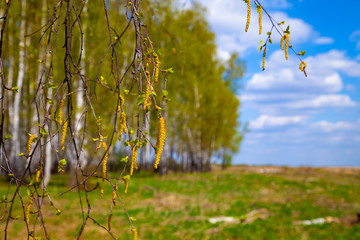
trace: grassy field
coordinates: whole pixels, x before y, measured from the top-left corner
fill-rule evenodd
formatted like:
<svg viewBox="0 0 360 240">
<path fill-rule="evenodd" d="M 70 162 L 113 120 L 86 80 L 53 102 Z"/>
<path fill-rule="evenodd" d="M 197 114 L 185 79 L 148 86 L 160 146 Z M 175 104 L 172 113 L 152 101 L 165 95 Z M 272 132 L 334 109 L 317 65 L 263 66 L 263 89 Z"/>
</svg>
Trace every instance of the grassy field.
<svg viewBox="0 0 360 240">
<path fill-rule="evenodd" d="M 135 225 L 139 233 L 139 239 L 180 239 L 184 240 L 197 239 L 329 239 L 360 239 L 360 227 L 356 215 L 360 208 L 360 169 L 340 168 L 302 168 L 234 166 L 224 171 L 216 169 L 211 173 L 197 174 L 171 174 L 164 176 L 159 176 L 148 173 L 138 173 L 132 177 L 127 195 L 123 194 L 123 185 L 118 186 L 121 196 L 130 216 L 136 219 Z M 54 201 L 55 205 L 63 211 L 59 217 L 48 202 L 45 203 L 43 213 L 48 231 L 52 239 L 75 239 L 82 220 L 77 191 L 72 191 L 62 196 L 58 194 L 68 188 L 66 175 L 53 176 L 48 190 Z M 92 216 L 101 224 L 107 227 L 113 189 L 100 181 L 104 189 L 104 198 L 100 199 L 100 190 L 97 189 L 89 194 Z M 120 239 L 132 239 L 130 224 L 119 202 L 112 210 L 111 228 L 113 233 Z M 9 239 L 28 239 L 21 206 L 17 201 L 13 215 L 19 219 L 10 221 L 8 233 Z M 89 220 L 84 232 L 82 239 L 111 239 L 107 232 Z M 330 216 L 335 221 L 323 224 L 303 225 L 294 223 L 299 221 L 323 218 Z M 232 223 L 220 222 L 212 224 L 208 221 L 210 217 L 228 216 L 237 219 Z M 261 217 L 251 219 L 249 213 L 260 208 L 263 212 Z M 0 184 L 1 197 L 7 190 L 7 184 L 3 179 Z M 0 239 L 4 239 L 3 231 L 5 224 L 4 219 L 0 223 L 1 234 Z M 31 214 L 30 222 L 34 222 L 35 214 Z M 27 199 L 25 188 L 21 194 Z M 0 209 L 2 214 L 4 207 L 2 202 Z M 38 224 L 35 232 L 40 232 Z"/>
</svg>

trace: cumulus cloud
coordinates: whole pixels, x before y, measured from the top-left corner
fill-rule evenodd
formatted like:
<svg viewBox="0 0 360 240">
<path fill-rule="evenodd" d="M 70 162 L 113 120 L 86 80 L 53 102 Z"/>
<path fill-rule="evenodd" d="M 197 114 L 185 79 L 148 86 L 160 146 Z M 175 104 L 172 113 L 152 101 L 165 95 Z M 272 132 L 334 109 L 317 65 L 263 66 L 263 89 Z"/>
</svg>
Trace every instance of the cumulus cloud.
<svg viewBox="0 0 360 240">
<path fill-rule="evenodd" d="M 331 44 L 334 43 L 334 39 L 329 37 L 319 37 L 315 39 L 314 42 L 314 43 L 323 45 L 327 44 Z"/>
<path fill-rule="evenodd" d="M 266 39 L 266 34 L 271 28 L 271 23 L 264 13 L 263 20 L 263 32 L 261 37 L 258 32 L 258 14 L 253 6 L 252 8 L 249 32 L 245 33 L 245 29 L 247 12 L 246 4 L 242 1 L 234 0 L 199 0 L 200 3 L 207 8 L 206 17 L 212 28 L 216 33 L 216 39 L 219 50 L 219 57 L 225 60 L 224 57 L 229 57 L 231 52 L 237 52 L 244 56 L 252 52 L 257 50 L 260 44 L 260 40 Z M 312 26 L 301 19 L 288 16 L 285 12 L 277 11 L 280 9 L 284 9 L 291 6 L 287 0 L 276 0 L 272 1 L 264 1 L 264 7 L 271 11 L 269 12 L 273 18 L 280 22 L 285 20 L 285 26 L 290 25 L 292 29 L 297 29 L 291 32 L 291 43 L 302 43 L 310 40 L 317 44 L 328 44 L 334 41 L 328 37 L 322 37 L 318 32 L 314 30 Z M 272 38 L 274 43 L 278 43 L 280 38 L 275 30 Z"/>
<path fill-rule="evenodd" d="M 302 109 L 307 108 L 317 108 L 322 109 L 327 108 L 348 107 L 354 107 L 357 105 L 356 102 L 352 101 L 349 96 L 345 95 L 336 94 L 333 94 L 329 95 L 322 95 L 314 97 L 315 98 L 299 101 L 294 102 L 286 105 L 290 108 Z"/>
<path fill-rule="evenodd" d="M 291 3 L 290 3 L 286 0 L 273 0 L 271 1 L 265 1 L 263 2 L 263 6 L 266 8 L 285 9 L 290 7 L 292 6 Z"/>
<path fill-rule="evenodd" d="M 267 68 L 264 72 L 254 74 L 247 83 L 241 99 L 251 107 L 256 107 L 261 113 L 269 112 L 269 105 L 273 113 L 278 107 L 278 113 L 285 109 L 316 109 L 354 107 L 358 105 L 347 95 L 338 93 L 344 89 L 342 75 L 354 77 L 360 77 L 360 62 L 349 58 L 343 51 L 331 50 L 331 51 L 313 56 L 303 59 L 307 62 L 307 66 L 308 77 L 306 78 L 298 68 L 299 60 L 292 56 L 288 61 L 284 61 L 284 55 L 283 51 L 277 51 L 271 54 L 269 58 Z"/>
<path fill-rule="evenodd" d="M 355 31 L 350 35 L 350 40 L 356 42 L 356 49 L 359 50 L 360 50 L 360 29 Z"/>
<path fill-rule="evenodd" d="M 250 129 L 261 129 L 269 127 L 282 127 L 290 125 L 298 124 L 304 122 L 305 118 L 306 117 L 300 116 L 275 116 L 261 115 L 261 116 L 257 118 L 257 119 L 250 122 Z"/>
<path fill-rule="evenodd" d="M 334 122 L 324 121 L 320 121 L 312 124 L 311 127 L 315 129 L 319 129 L 325 132 L 342 131 L 359 131 L 360 129 L 360 122 L 348 122 L 342 121 Z"/>
</svg>

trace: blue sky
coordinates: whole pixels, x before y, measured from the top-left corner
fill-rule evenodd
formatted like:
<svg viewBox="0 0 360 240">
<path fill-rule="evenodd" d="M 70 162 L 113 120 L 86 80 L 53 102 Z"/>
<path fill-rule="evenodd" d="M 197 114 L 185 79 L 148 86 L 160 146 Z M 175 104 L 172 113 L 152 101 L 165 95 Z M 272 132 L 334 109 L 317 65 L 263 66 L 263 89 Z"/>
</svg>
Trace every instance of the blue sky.
<svg viewBox="0 0 360 240">
<path fill-rule="evenodd" d="M 312 166 L 360 166 L 360 17 L 356 11 L 360 8 L 360 0 L 350 0 L 343 4 L 337 1 L 283 0 L 260 1 L 277 22 L 285 21 L 285 26 L 290 25 L 290 44 L 298 51 L 303 50 L 307 52 L 303 59 L 307 64 L 307 79 L 299 69 L 299 61 L 294 54 L 290 54 L 289 60 L 285 61 L 284 52 L 280 50 L 279 37 L 273 32 L 273 44 L 267 49 L 266 70 L 261 72 L 262 53 L 258 51 L 261 39 L 266 40 L 266 33 L 271 27 L 270 22 L 263 15 L 263 35 L 258 35 L 258 15 L 253 7 L 250 29 L 245 34 L 246 4 L 240 0 L 199 0 L 208 10 L 206 15 L 212 29 L 216 34 L 219 57 L 225 60 L 234 52 L 238 52 L 246 64 L 247 69 L 246 76 L 242 79 L 244 88 L 239 91 L 241 102 L 241 121 L 249 124 L 249 132 L 242 143 L 240 153 L 234 156 L 234 164 L 264 164 L 297 166 L 301 165 Z"/>
</svg>

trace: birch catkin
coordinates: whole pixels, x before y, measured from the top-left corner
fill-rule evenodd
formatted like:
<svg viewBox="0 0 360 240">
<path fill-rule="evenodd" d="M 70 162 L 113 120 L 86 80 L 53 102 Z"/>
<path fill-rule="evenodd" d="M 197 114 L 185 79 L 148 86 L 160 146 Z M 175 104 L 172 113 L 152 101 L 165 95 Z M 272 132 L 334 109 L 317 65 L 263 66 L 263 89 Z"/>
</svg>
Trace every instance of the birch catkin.
<svg viewBox="0 0 360 240">
<path fill-rule="evenodd" d="M 265 47 L 263 52 L 262 67 L 263 72 L 265 69 L 265 64 L 266 52 L 267 48 Z"/>
<path fill-rule="evenodd" d="M 65 146 L 65 141 L 67 129 L 68 123 L 68 122 L 67 120 L 64 124 L 62 133 L 61 144 L 61 149 L 64 150 Z"/>
<path fill-rule="evenodd" d="M 103 181 L 104 181 L 106 177 L 107 167 L 108 153 L 107 149 L 108 150 L 107 144 L 104 142 L 102 142 L 102 145 L 104 149 L 105 155 L 103 161 Z"/>
<path fill-rule="evenodd" d="M 64 100 L 62 99 L 60 103 L 58 115 L 58 122 L 61 126 L 63 122 L 62 118 L 63 110 Z"/>
<path fill-rule="evenodd" d="M 27 145 L 27 156 L 29 156 L 31 151 L 31 145 L 34 139 L 35 139 L 35 135 L 31 134 L 29 134 L 29 139 Z"/>
<path fill-rule="evenodd" d="M 26 209 L 25 216 L 27 225 L 28 223 L 29 225 L 29 219 L 31 207 L 33 202 L 34 198 L 35 197 L 31 196 L 28 204 Z"/>
<path fill-rule="evenodd" d="M 122 133 L 125 132 L 126 132 L 126 114 L 123 110 L 123 112 L 121 112 L 120 119 L 120 124 L 119 137 L 119 141 L 121 141 L 122 137 Z"/>
<path fill-rule="evenodd" d="M 130 171 L 130 176 L 134 175 L 133 174 L 134 169 L 136 169 L 136 171 L 138 167 L 137 166 L 137 161 L 138 151 L 139 147 L 137 146 L 136 145 L 133 149 L 131 164 Z"/>
<path fill-rule="evenodd" d="M 260 4 L 259 9 L 259 35 L 261 35 L 262 31 L 262 7 Z"/>
<path fill-rule="evenodd" d="M 158 81 L 159 73 L 160 61 L 159 63 L 159 58 L 156 54 L 155 59 L 155 74 L 154 83 L 157 83 Z"/>
<path fill-rule="evenodd" d="M 137 229 L 136 228 L 132 228 L 132 232 L 133 234 L 134 240 L 137 240 L 137 234 L 138 236 Z"/>
<path fill-rule="evenodd" d="M 249 27 L 250 22 L 251 10 L 251 0 L 247 0 L 247 20 L 246 25 L 245 32 L 247 32 Z"/>
<path fill-rule="evenodd" d="M 161 156 L 163 149 L 164 144 L 166 136 L 166 123 L 165 119 L 161 116 L 160 115 L 159 121 L 158 132 L 157 145 L 156 156 L 154 166 L 154 167 L 156 170 L 160 161 Z"/>
<path fill-rule="evenodd" d="M 306 62 L 302 61 L 300 64 L 299 69 L 303 72 L 304 72 L 307 65 L 306 66 Z"/>
<path fill-rule="evenodd" d="M 285 55 L 287 61 L 288 59 L 288 54 L 289 40 L 289 35 L 287 32 L 285 35 Z"/>
<path fill-rule="evenodd" d="M 285 36 L 284 34 L 281 38 L 280 44 L 281 46 L 281 50 L 284 50 L 284 42 Z"/>
</svg>

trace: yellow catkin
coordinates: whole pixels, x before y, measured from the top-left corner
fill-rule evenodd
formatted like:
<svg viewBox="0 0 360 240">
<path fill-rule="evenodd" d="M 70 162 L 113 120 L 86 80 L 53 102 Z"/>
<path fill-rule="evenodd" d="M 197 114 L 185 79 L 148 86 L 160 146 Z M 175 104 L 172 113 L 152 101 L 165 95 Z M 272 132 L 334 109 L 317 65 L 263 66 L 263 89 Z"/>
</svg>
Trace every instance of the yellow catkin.
<svg viewBox="0 0 360 240">
<path fill-rule="evenodd" d="M 125 132 L 126 132 L 126 113 L 123 111 L 120 116 L 120 124 L 119 137 L 119 141 L 121 141 L 122 137 L 122 133 Z"/>
<path fill-rule="evenodd" d="M 127 193 L 128 187 L 128 179 L 124 177 L 122 177 L 123 183 L 124 181 L 125 188 L 124 189 L 124 193 Z"/>
<path fill-rule="evenodd" d="M 280 44 L 281 46 L 281 50 L 284 50 L 284 42 L 285 36 L 284 34 L 281 38 Z"/>
<path fill-rule="evenodd" d="M 245 32 L 247 32 L 249 27 L 250 22 L 251 8 L 251 0 L 247 0 L 247 8 L 248 6 L 247 11 L 247 20 L 246 25 Z"/>
<path fill-rule="evenodd" d="M 114 186 L 113 190 L 112 201 L 114 205 L 116 205 L 117 191 L 118 187 L 116 186 Z"/>
<path fill-rule="evenodd" d="M 95 150 L 96 153 L 101 147 L 102 147 L 103 143 L 102 141 L 101 141 Z"/>
<path fill-rule="evenodd" d="M 264 48 L 263 56 L 262 63 L 262 69 L 264 72 L 265 68 L 265 64 L 266 52 L 267 48 Z"/>
<path fill-rule="evenodd" d="M 29 156 L 31 151 L 31 145 L 34 139 L 35 139 L 35 135 L 31 134 L 29 134 L 29 139 L 27 145 L 27 156 Z"/>
<path fill-rule="evenodd" d="M 102 200 L 103 198 L 104 190 L 101 188 L 100 192 L 101 196 Z"/>
<path fill-rule="evenodd" d="M 158 82 L 159 74 L 159 69 L 160 65 L 159 58 L 158 56 L 155 56 L 155 72 L 154 83 L 157 83 Z"/>
<path fill-rule="evenodd" d="M 307 65 L 306 66 L 306 62 L 302 61 L 300 64 L 299 69 L 304 72 Z"/>
<path fill-rule="evenodd" d="M 143 105 L 143 110 L 147 110 L 151 104 L 152 103 L 150 97 L 150 92 L 151 94 L 150 87 L 147 83 L 146 85 L 145 97 Z"/>
<path fill-rule="evenodd" d="M 104 141 L 102 145 L 104 149 L 104 152 L 106 152 L 103 160 L 103 182 L 106 177 L 107 165 L 108 156 L 108 152 L 107 150 L 108 148 L 105 142 Z"/>
<path fill-rule="evenodd" d="M 29 225 L 29 219 L 31 207 L 33 202 L 34 198 L 35 197 L 31 196 L 28 204 L 26 209 L 25 216 L 27 225 L 28 223 Z"/>
<path fill-rule="evenodd" d="M 262 7 L 260 4 L 259 9 L 259 35 L 261 35 L 262 31 Z"/>
<path fill-rule="evenodd" d="M 137 234 L 138 236 L 137 229 L 136 228 L 132 228 L 132 232 L 133 234 L 134 240 L 137 240 Z"/>
<path fill-rule="evenodd" d="M 58 113 L 58 122 L 61 126 L 63 122 L 62 118 L 63 112 L 63 110 L 64 100 L 61 100 Z"/>
<path fill-rule="evenodd" d="M 284 35 L 286 36 L 285 39 L 285 55 L 287 61 L 288 59 L 288 54 L 289 40 L 289 34 L 288 33 Z"/>
<path fill-rule="evenodd" d="M 166 136 L 166 122 L 165 120 L 161 115 L 159 119 L 158 133 L 157 144 L 156 143 L 157 148 L 155 161 L 154 166 L 154 167 L 156 170 L 160 161 L 161 156 L 163 149 L 164 144 Z"/>
<path fill-rule="evenodd" d="M 136 145 L 133 149 L 131 164 L 130 171 L 130 176 L 134 175 L 133 174 L 134 168 L 137 170 L 138 166 L 137 168 L 137 159 L 138 151 L 139 147 L 137 146 Z"/>
<path fill-rule="evenodd" d="M 40 178 L 40 175 L 42 171 L 42 165 L 40 165 L 40 170 L 39 168 L 36 172 L 36 182 L 39 182 Z"/>
<path fill-rule="evenodd" d="M 67 120 L 64 124 L 62 133 L 61 144 L 61 149 L 64 150 L 65 146 L 65 141 L 67 129 L 68 123 L 68 122 Z"/>
</svg>

